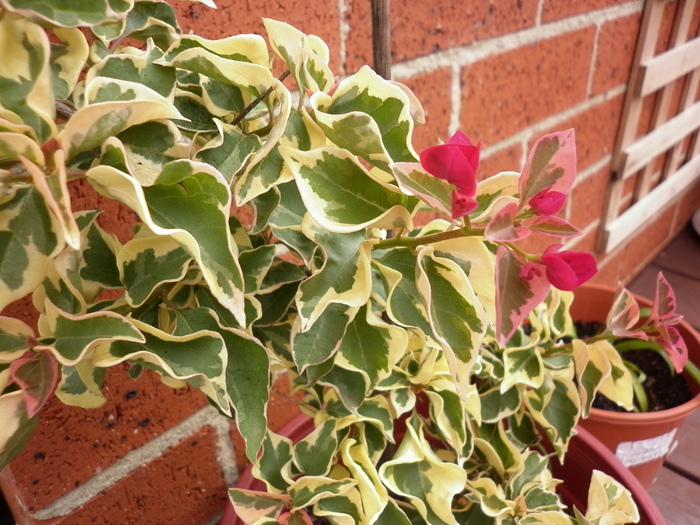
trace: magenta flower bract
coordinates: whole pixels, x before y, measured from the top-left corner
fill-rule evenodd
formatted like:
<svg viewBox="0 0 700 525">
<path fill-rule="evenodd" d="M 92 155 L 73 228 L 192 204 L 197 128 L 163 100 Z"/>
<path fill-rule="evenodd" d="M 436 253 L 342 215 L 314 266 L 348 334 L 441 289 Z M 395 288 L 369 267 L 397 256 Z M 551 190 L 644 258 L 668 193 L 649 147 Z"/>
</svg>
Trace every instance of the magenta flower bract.
<svg viewBox="0 0 700 525">
<path fill-rule="evenodd" d="M 541 216 L 552 215 L 558 212 L 562 207 L 566 199 L 566 195 L 560 192 L 547 189 L 545 189 L 536 194 L 528 203 L 533 210 L 535 214 Z"/>
<path fill-rule="evenodd" d="M 547 280 L 555 287 L 561 290 L 567 291 L 571 291 L 587 281 L 597 273 L 597 264 L 593 255 L 589 253 L 572 251 L 558 252 L 559 245 L 549 247 L 541 257 L 541 262 L 545 267 Z"/>
<path fill-rule="evenodd" d="M 456 187 L 452 196 L 452 218 L 458 218 L 467 214 L 477 207 L 477 203 L 473 198 L 477 189 L 476 172 L 479 162 L 479 145 L 474 145 L 464 133 L 457 131 L 445 144 L 429 147 L 420 153 L 420 163 L 429 174 L 448 182 Z"/>
</svg>

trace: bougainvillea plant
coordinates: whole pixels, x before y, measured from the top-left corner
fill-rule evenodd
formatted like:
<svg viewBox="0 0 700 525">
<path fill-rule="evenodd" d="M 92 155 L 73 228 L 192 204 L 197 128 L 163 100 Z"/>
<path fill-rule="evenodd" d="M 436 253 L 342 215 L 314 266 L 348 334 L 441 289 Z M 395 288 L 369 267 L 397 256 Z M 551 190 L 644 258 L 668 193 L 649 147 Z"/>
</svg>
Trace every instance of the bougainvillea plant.
<svg viewBox="0 0 700 525">
<path fill-rule="evenodd" d="M 382 79 L 367 66 L 339 81 L 328 67 L 329 50 L 323 41 L 281 22 L 264 20 L 267 38 L 246 34 L 213 40 L 180 31 L 172 6 L 157 0 L 74 1 L 55 8 L 40 0 L 0 0 L 0 309 L 29 295 L 40 319 L 35 327 L 6 315 L 0 317 L 0 459 L 4 465 L 20 451 L 48 398 L 91 409 L 106 402 L 101 387 L 108 368 L 127 362 L 131 374 L 158 373 L 169 386 L 192 385 L 238 425 L 256 475 L 265 481 L 266 492 L 232 491 L 234 506 L 246 523 L 308 523 L 311 515 L 325 516 L 330 524 L 487 523 L 626 523 L 638 515 L 627 491 L 605 475 L 594 474 L 590 510 L 564 512 L 543 441 L 562 457 L 593 392 L 613 381 L 616 358 L 584 342 L 563 344 L 562 337 L 570 332 L 570 291 L 596 273 L 592 255 L 564 250 L 559 242 L 580 232 L 558 214 L 576 176 L 574 130 L 550 134 L 536 141 L 521 173 L 507 172 L 477 179 L 479 149 L 462 132 L 419 155 L 412 146 L 412 129 L 424 119 L 420 103 L 404 85 Z M 266 409 L 272 378 L 284 372 L 303 397 L 302 409 L 313 417 L 314 431 L 296 445 L 266 427 Z M 134 217 L 133 231 L 125 240 L 103 226 L 101 213 Z M 76 189 L 116 206 L 79 211 L 74 201 Z M 552 236 L 551 246 L 542 253 L 528 253 L 522 242 L 530 235 Z M 659 309 L 654 319 L 667 319 L 670 311 Z"/>
</svg>

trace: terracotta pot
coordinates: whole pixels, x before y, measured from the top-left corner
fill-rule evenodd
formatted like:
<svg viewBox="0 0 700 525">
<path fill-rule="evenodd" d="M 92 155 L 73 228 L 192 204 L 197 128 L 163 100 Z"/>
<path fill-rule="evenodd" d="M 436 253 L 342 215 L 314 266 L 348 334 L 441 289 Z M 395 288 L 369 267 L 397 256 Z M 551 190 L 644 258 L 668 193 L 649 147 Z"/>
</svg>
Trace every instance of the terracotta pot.
<svg viewBox="0 0 700 525">
<path fill-rule="evenodd" d="M 665 458 L 675 446 L 678 433 L 688 416 L 700 406 L 700 388 L 690 379 L 691 389 L 694 395 L 693 399 L 682 405 L 667 410 L 644 413 L 622 413 L 593 408 L 589 417 L 579 424 L 592 433 L 612 451 L 624 465 L 628 467 L 645 487 L 649 487 L 662 467 Z M 604 322 L 611 305 L 615 292 L 613 288 L 594 285 L 585 285 L 575 291 L 575 298 L 571 310 L 573 319 L 579 321 L 597 321 Z M 700 335 L 687 323 L 682 321 L 678 328 L 688 348 L 690 361 L 700 365 Z M 651 301 L 635 296 L 641 306 L 651 306 Z"/>
<path fill-rule="evenodd" d="M 555 477 L 564 481 L 557 489 L 566 503 L 578 507 L 582 512 L 586 508 L 588 489 L 593 469 L 599 470 L 615 478 L 630 490 L 638 507 L 640 515 L 639 525 L 667 525 L 658 508 L 645 489 L 632 473 L 620 463 L 611 451 L 587 430 L 579 428 L 578 433 L 571 441 L 563 466 L 554 458 L 552 467 Z M 312 419 L 300 414 L 279 432 L 296 442 L 312 432 Z M 236 485 L 237 488 L 265 491 L 265 484 L 252 476 L 252 469 L 249 465 L 241 475 Z M 230 502 L 226 508 L 220 525 L 245 525 L 236 515 Z"/>
</svg>

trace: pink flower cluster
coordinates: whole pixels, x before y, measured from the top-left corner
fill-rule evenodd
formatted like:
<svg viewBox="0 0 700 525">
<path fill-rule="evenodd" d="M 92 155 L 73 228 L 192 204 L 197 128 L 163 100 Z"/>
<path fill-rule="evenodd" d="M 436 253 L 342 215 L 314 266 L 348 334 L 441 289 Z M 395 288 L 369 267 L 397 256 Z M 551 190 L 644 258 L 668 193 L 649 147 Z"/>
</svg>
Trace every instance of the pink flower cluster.
<svg viewBox="0 0 700 525">
<path fill-rule="evenodd" d="M 445 144 L 429 147 L 420 154 L 421 165 L 428 173 L 453 185 L 452 200 L 452 218 L 457 219 L 467 215 L 479 205 L 475 197 L 477 187 L 476 172 L 479 162 L 480 146 L 475 144 L 461 131 L 457 131 Z M 510 242 L 519 240 L 535 229 L 549 235 L 546 225 L 556 228 L 562 234 L 580 234 L 578 230 L 562 219 L 553 216 L 563 207 L 567 195 L 558 189 L 569 192 L 570 183 L 566 183 L 550 186 L 540 191 L 519 206 L 513 203 L 501 209 L 487 227 L 485 236 L 492 240 Z M 596 261 L 592 254 L 584 252 L 568 251 L 560 252 L 561 244 L 553 244 L 536 260 L 521 263 L 520 279 L 527 282 L 543 272 L 550 284 L 562 290 L 572 290 L 584 283 L 597 273 Z M 527 222 L 517 218 L 520 211 L 526 208 L 525 213 L 531 218 Z"/>
</svg>

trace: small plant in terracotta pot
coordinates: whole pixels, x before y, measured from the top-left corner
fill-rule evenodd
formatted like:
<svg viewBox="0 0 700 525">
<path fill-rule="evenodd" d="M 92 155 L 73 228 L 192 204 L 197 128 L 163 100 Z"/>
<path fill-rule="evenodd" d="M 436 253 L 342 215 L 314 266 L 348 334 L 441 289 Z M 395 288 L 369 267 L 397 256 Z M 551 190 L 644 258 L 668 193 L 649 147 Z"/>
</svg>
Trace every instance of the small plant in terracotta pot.
<svg viewBox="0 0 700 525">
<path fill-rule="evenodd" d="M 0 60 L 0 309 L 30 294 L 40 320 L 35 328 L 8 316 L 0 317 L 2 460 L 7 463 L 21 448 L 48 397 L 89 409 L 105 402 L 101 388 L 107 368 L 128 362 L 132 374 L 157 373 L 171 386 L 190 384 L 237 423 L 255 474 L 267 483 L 263 492 L 235 491 L 231 494 L 239 515 L 248 523 L 307 523 L 316 515 L 334 523 L 627 523 L 638 516 L 628 491 L 604 474 L 595 474 L 588 509 L 566 514 L 549 467 L 550 453 L 563 457 L 591 395 L 609 376 L 585 375 L 589 345 L 576 354 L 561 338 L 570 332 L 570 292 L 597 271 L 591 254 L 567 251 L 555 243 L 542 253 L 527 253 L 520 242 L 529 235 L 576 236 L 579 230 L 558 216 L 576 173 L 573 129 L 545 136 L 535 143 L 521 172 L 500 173 L 476 183 L 480 149 L 461 132 L 418 155 L 411 143 L 412 130 L 423 119 L 421 105 L 405 86 L 385 80 L 366 67 L 339 81 L 328 67 L 329 50 L 323 41 L 281 22 L 264 20 L 270 47 L 261 36 L 242 34 L 214 41 L 180 32 L 171 6 L 161 1 L 95 3 L 83 0 L 57 10 L 43 2 L 0 0 L 0 36 L 6 45 Z M 302 409 L 313 418 L 313 431 L 296 444 L 266 428 L 266 408 L 272 379 L 283 372 L 304 396 Z M 133 234 L 122 240 L 102 226 L 99 209 L 77 211 L 71 194 L 93 188 L 99 207 L 133 216 Z M 432 220 L 418 224 L 419 212 L 430 212 Z M 272 71 L 287 68 L 279 79 Z"/>
</svg>

